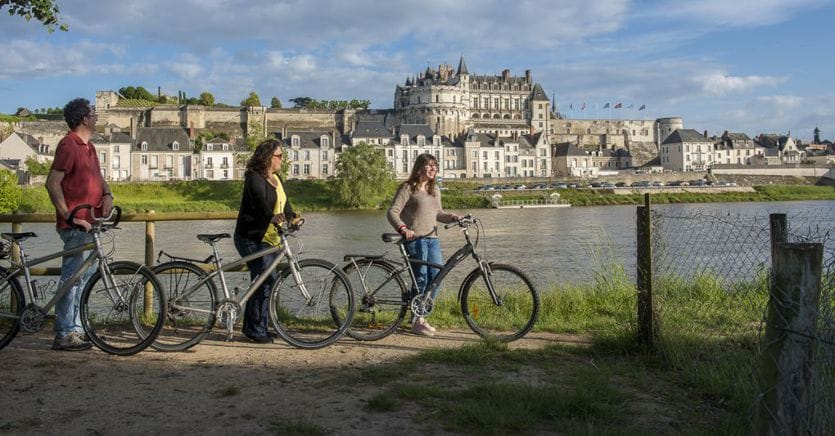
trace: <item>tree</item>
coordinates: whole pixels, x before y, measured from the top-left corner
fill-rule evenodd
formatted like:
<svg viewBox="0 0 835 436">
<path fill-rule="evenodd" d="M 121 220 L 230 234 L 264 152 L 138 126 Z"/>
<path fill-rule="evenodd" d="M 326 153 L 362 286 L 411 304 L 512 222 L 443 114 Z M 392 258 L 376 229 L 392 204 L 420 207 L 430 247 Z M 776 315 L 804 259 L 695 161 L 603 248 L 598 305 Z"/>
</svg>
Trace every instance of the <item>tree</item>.
<svg viewBox="0 0 835 436">
<path fill-rule="evenodd" d="M 293 103 L 294 103 L 294 108 L 306 108 L 313 101 L 314 101 L 312 98 L 308 97 L 298 97 L 288 100 Z"/>
<path fill-rule="evenodd" d="M 245 139 L 245 143 L 249 151 L 254 151 L 257 147 L 266 137 L 264 126 L 260 123 L 256 121 L 252 121 L 249 125 L 247 130 Z"/>
<path fill-rule="evenodd" d="M 375 207 L 383 200 L 393 176 L 383 152 L 361 141 L 357 146 L 349 148 L 339 155 L 336 165 L 336 180 L 332 189 L 334 203 L 340 206 L 357 208 L 362 207 Z"/>
<path fill-rule="evenodd" d="M 213 94 L 207 91 L 205 91 L 200 94 L 199 99 L 199 104 L 207 106 L 214 106 L 215 102 L 215 98 L 214 98 Z"/>
<path fill-rule="evenodd" d="M 32 175 L 48 175 L 49 171 L 51 167 L 51 163 L 42 163 L 38 162 L 36 158 L 29 156 L 25 161 L 28 171 Z"/>
<path fill-rule="evenodd" d="M 253 91 L 254 92 L 250 92 L 249 96 L 244 100 L 241 103 L 242 106 L 262 106 L 260 100 L 260 99 L 257 93 Z"/>
<path fill-rule="evenodd" d="M 50 33 L 54 31 L 56 26 L 62 31 L 68 31 L 68 25 L 60 23 L 58 19 L 59 9 L 53 0 L 0 0 L 0 11 L 4 8 L 8 8 L 9 15 L 17 15 L 29 21 L 33 18 L 42 23 Z"/>
<path fill-rule="evenodd" d="M 15 173 L 7 170 L 0 170 L 0 213 L 10 213 L 15 211 L 19 208 L 23 193 L 22 190 L 18 184 L 18 179 Z"/>
<path fill-rule="evenodd" d="M 282 108 L 282 106 L 281 102 L 278 97 L 272 97 L 270 107 L 273 108 L 278 109 Z"/>
</svg>

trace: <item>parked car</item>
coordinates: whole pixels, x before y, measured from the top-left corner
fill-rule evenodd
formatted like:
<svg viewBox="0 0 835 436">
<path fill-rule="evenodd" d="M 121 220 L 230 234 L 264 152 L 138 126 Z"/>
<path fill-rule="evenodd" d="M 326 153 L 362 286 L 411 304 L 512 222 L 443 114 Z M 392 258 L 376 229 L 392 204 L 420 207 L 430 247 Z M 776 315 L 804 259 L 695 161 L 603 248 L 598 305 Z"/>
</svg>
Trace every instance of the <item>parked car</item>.
<svg viewBox="0 0 835 436">
<path fill-rule="evenodd" d="M 651 185 L 649 181 L 637 181 L 630 184 L 631 187 L 636 188 L 643 188 L 650 187 Z"/>
<path fill-rule="evenodd" d="M 612 189 L 616 187 L 617 186 L 613 183 L 609 182 L 604 182 L 603 184 L 602 182 L 601 188 L 608 189 Z"/>
<path fill-rule="evenodd" d="M 662 187 L 666 185 L 662 182 L 660 181 L 653 181 L 652 184 L 653 187 Z"/>
<path fill-rule="evenodd" d="M 590 185 L 591 188 L 598 188 L 602 187 L 603 183 L 601 182 L 592 182 Z"/>
<path fill-rule="evenodd" d="M 523 184 L 519 184 L 521 185 L 517 185 L 513 188 L 516 190 L 523 190 L 527 189 L 527 186 Z"/>
<path fill-rule="evenodd" d="M 620 188 L 625 187 L 627 186 L 626 182 L 620 181 L 622 182 L 619 182 L 615 183 L 615 186 Z"/>
</svg>

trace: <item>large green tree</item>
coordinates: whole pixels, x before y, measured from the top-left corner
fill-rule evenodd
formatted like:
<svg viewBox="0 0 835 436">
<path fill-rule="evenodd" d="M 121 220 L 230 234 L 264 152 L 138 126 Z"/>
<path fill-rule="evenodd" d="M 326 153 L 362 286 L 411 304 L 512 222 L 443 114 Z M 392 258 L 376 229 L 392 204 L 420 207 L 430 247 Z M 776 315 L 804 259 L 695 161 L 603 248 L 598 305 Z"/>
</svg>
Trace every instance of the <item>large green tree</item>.
<svg viewBox="0 0 835 436">
<path fill-rule="evenodd" d="M 347 149 L 339 155 L 336 165 L 336 179 L 333 185 L 332 195 L 334 203 L 339 206 L 356 208 L 377 207 L 384 199 L 393 176 L 383 152 L 363 142 L 356 146 Z"/>
<path fill-rule="evenodd" d="M 203 91 L 199 96 L 199 104 L 207 106 L 214 106 L 215 102 L 215 98 L 212 93 L 211 93 L 207 91 Z"/>
<path fill-rule="evenodd" d="M 280 99 L 277 97 L 272 97 L 270 107 L 279 109 L 283 107 L 282 106 Z"/>
<path fill-rule="evenodd" d="M 241 102 L 241 106 L 262 106 L 260 100 L 260 99 L 257 93 L 253 91 L 254 92 L 250 92 L 249 96 Z"/>
<path fill-rule="evenodd" d="M 16 15 L 22 17 L 29 22 L 33 18 L 45 25 L 49 32 L 53 32 L 57 26 L 61 31 L 68 31 L 67 25 L 59 22 L 58 15 L 60 11 L 54 0 L 0 0 L 0 10 L 7 8 L 10 15 Z"/>
<path fill-rule="evenodd" d="M 51 162 L 44 163 L 40 163 L 36 158 L 29 156 L 25 161 L 28 170 L 31 175 L 48 175 L 49 171 L 51 168 Z"/>
</svg>

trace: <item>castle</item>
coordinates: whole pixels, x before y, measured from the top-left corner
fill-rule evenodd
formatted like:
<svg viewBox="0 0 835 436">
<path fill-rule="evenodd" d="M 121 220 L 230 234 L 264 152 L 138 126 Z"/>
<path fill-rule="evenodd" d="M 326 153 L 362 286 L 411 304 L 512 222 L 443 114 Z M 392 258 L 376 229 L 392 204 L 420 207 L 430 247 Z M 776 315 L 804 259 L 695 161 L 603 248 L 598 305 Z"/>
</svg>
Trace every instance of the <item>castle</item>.
<svg viewBox="0 0 835 436">
<path fill-rule="evenodd" d="M 406 177 L 415 156 L 422 152 L 431 152 L 439 158 L 441 176 L 453 178 L 518 177 L 549 177 L 555 175 L 594 175 L 595 169 L 615 169 L 645 164 L 657 156 L 660 143 L 672 132 L 683 127 L 683 120 L 677 117 L 648 120 L 568 119 L 554 110 L 552 102 L 528 69 L 523 76 L 513 76 L 507 68 L 498 75 L 471 74 L 462 55 L 456 69 L 445 63 L 409 77 L 395 88 L 393 108 L 384 110 L 310 110 L 302 108 L 278 109 L 263 107 L 213 107 L 190 105 L 164 105 L 133 107 L 125 104 L 115 91 L 97 91 L 95 103 L 105 140 L 98 148 L 109 151 L 108 139 L 119 133 L 118 154 L 128 148 L 133 156 L 124 156 L 118 160 L 132 162 L 131 167 L 114 171 L 120 179 L 141 180 L 239 178 L 242 152 L 234 139 L 227 144 L 228 171 L 217 171 L 215 159 L 209 163 L 203 149 L 189 158 L 183 155 L 193 150 L 183 142 L 206 132 L 224 133 L 231 138 L 241 138 L 254 131 L 283 138 L 294 158 L 290 178 L 326 178 L 333 175 L 337 154 L 348 147 L 364 141 L 382 149 L 397 177 Z M 572 149 L 594 157 L 592 167 L 579 172 L 554 164 L 568 160 L 554 154 L 569 149 L 559 144 L 574 144 Z M 56 144 L 65 131 L 65 126 L 57 129 L 28 124 L 22 130 Z M 141 136 L 155 138 L 161 144 L 141 144 L 136 140 Z M 172 155 L 151 156 L 150 151 Z M 133 143 L 123 143 L 129 135 Z M 158 162 L 155 168 L 145 166 Z"/>
</svg>

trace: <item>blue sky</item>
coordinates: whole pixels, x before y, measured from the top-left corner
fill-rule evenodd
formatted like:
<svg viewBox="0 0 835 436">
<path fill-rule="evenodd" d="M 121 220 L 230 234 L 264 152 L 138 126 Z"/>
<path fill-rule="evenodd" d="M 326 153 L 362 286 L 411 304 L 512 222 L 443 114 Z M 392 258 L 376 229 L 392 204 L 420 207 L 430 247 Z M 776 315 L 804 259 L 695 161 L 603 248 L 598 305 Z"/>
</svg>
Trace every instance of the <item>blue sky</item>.
<svg viewBox="0 0 835 436">
<path fill-rule="evenodd" d="M 555 96 L 559 110 L 572 118 L 647 118 L 682 116 L 686 127 L 719 135 L 725 130 L 749 133 L 787 133 L 808 141 L 817 125 L 825 138 L 835 139 L 835 51 L 831 29 L 835 18 L 835 0 L 708 0 L 695 2 L 668 0 L 443 1 L 299 0 L 157 0 L 101 2 L 58 0 L 63 20 L 71 30 L 49 34 L 40 24 L 0 13 L 0 33 L 5 49 L 0 57 L 0 112 L 12 113 L 19 107 L 36 108 L 61 106 L 76 95 L 93 99 L 96 91 L 134 85 L 175 95 L 181 90 L 191 97 L 210 90 L 221 103 L 236 104 L 255 90 L 266 104 L 277 95 L 288 108 L 292 97 L 307 96 L 319 99 L 370 99 L 374 108 L 391 108 L 395 86 L 426 68 L 446 62 L 455 66 L 463 52 L 471 74 L 498 74 L 507 67 L 516 76 L 529 69 L 548 94 Z M 615 111 L 601 107 L 618 102 L 635 109 Z"/>
</svg>

